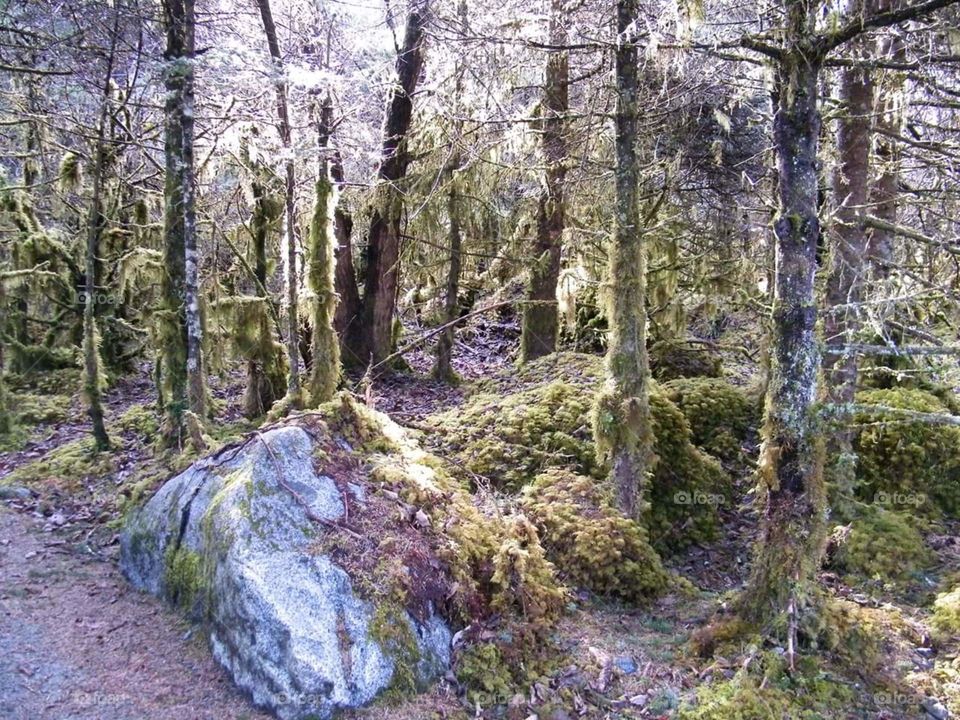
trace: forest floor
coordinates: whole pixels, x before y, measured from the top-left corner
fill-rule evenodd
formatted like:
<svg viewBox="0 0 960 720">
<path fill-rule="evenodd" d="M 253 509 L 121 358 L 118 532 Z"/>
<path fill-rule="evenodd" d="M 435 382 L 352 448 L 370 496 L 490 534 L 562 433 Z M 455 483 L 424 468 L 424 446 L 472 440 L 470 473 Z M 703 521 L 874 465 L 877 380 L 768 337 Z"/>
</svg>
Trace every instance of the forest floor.
<svg viewBox="0 0 960 720">
<path fill-rule="evenodd" d="M 202 635 L 160 601 L 133 590 L 118 572 L 117 532 L 129 480 L 157 461 L 143 441 L 142 411 L 153 403 L 153 384 L 145 369 L 115 383 L 106 395 L 107 413 L 117 450 L 102 472 L 71 477 L 65 448 L 84 444 L 87 426 L 77 388 L 61 385 L 43 390 L 20 388 L 53 398 L 19 450 L 0 455 L 0 718 L 82 718 L 110 720 L 125 718 L 265 718 L 237 691 L 206 649 Z M 691 656 L 688 645 L 691 632 L 709 622 L 745 578 L 756 521 L 755 511 L 747 505 L 725 509 L 725 529 L 718 541 L 706 547 L 695 546 L 668 563 L 702 591 L 690 596 L 671 594 L 642 610 L 581 596 L 558 630 L 572 660 L 549 687 L 534 685 L 528 697 L 516 697 L 505 713 L 509 719 L 595 717 L 668 718 L 705 683 L 734 676 L 744 658 L 701 659 Z M 863 594 L 826 572 L 823 579 L 834 595 L 888 616 L 885 666 L 892 691 L 880 694 L 852 674 L 839 681 L 850 687 L 855 701 L 834 715 L 808 717 L 945 720 L 935 704 L 944 686 L 943 661 L 929 644 L 928 610 L 891 595 Z M 429 380 L 430 355 L 416 350 L 406 356 L 411 371 L 382 377 L 369 394 L 377 409 L 414 428 L 429 414 L 463 403 L 468 390 Z M 517 332 L 515 325 L 498 321 L 493 329 L 480 326 L 460 334 L 457 369 L 465 380 L 486 378 L 510 365 Z M 471 716 L 453 682 L 441 681 L 431 692 L 396 705 L 379 704 L 349 715 L 366 720 L 412 720 Z M 213 382 L 212 391 L 233 434 L 245 430 L 238 408 L 243 378 L 236 374 Z M 928 539 L 939 554 L 942 573 L 960 572 L 960 549 L 954 532 Z M 14 471 L 39 466 L 38 484 L 23 483 Z M 751 371 L 734 358 L 727 374 L 746 375 Z M 348 387 L 362 393 L 359 378 Z M 12 472 L 17 484 L 3 483 Z"/>
</svg>

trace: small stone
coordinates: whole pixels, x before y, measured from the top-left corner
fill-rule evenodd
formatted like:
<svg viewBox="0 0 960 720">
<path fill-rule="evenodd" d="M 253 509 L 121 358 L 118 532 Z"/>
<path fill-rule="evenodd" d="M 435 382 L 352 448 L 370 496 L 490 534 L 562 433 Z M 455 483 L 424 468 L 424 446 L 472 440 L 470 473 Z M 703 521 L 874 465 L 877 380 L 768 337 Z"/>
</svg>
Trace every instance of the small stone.
<svg viewBox="0 0 960 720">
<path fill-rule="evenodd" d="M 646 694 L 640 694 L 630 697 L 628 700 L 629 703 L 637 707 L 642 707 L 646 706 L 649 698 Z"/>
<path fill-rule="evenodd" d="M 33 493 L 30 489 L 22 486 L 14 485 L 0 485 L 0 500 L 15 500 L 26 501 L 32 499 Z"/>
<path fill-rule="evenodd" d="M 938 700 L 932 697 L 925 698 L 921 704 L 927 715 L 937 720 L 947 720 L 950 716 L 949 710 Z"/>
<path fill-rule="evenodd" d="M 364 487 L 354 482 L 348 482 L 347 485 L 348 489 L 353 497 L 357 502 L 365 502 L 366 498 L 366 492 Z"/>
<path fill-rule="evenodd" d="M 614 663 L 617 668 L 626 675 L 630 675 L 636 673 L 638 670 L 638 666 L 635 660 L 629 656 L 620 656 L 615 659 Z"/>
</svg>

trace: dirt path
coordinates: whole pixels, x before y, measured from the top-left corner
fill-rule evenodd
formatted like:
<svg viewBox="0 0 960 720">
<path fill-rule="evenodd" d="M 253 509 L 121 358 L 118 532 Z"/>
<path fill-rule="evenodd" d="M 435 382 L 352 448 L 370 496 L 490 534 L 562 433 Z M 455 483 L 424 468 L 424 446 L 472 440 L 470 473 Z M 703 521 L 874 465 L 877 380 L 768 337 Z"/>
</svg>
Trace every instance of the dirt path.
<svg viewBox="0 0 960 720">
<path fill-rule="evenodd" d="M 153 598 L 131 589 L 113 563 L 84 558 L 53 534 L 42 533 L 34 520 L 0 506 L 0 719 L 138 720 L 249 719 L 270 717 L 258 711 L 236 690 L 223 670 L 216 665 L 199 634 Z"/>
</svg>

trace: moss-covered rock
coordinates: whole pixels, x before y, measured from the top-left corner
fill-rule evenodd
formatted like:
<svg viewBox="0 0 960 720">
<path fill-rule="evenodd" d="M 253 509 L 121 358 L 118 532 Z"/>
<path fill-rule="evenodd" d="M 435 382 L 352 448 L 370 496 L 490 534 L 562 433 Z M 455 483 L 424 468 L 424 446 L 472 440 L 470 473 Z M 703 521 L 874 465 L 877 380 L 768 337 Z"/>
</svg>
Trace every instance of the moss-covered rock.
<svg viewBox="0 0 960 720">
<path fill-rule="evenodd" d="M 858 403 L 890 408 L 890 412 L 872 412 L 855 418 L 859 427 L 855 445 L 858 461 L 859 492 L 861 499 L 890 507 L 930 515 L 943 514 L 953 518 L 960 517 L 960 427 L 904 419 L 896 410 L 949 414 L 949 410 L 939 398 L 922 390 L 896 388 L 887 390 L 869 390 L 858 393 Z"/>
<path fill-rule="evenodd" d="M 435 440 L 439 454 L 452 460 L 454 469 L 464 480 L 490 485 L 502 491 L 517 492 L 549 468 L 560 468 L 601 481 L 607 478 L 607 469 L 598 459 L 590 428 L 595 396 L 601 387 L 602 369 L 598 358 L 569 353 L 534 362 L 502 381 L 503 392 L 490 382 L 484 386 L 490 391 L 473 396 L 462 407 L 429 418 L 438 431 Z M 658 549 L 671 550 L 714 538 L 718 527 L 718 507 L 732 501 L 730 480 L 717 461 L 693 445 L 690 426 L 682 411 L 655 386 L 649 399 L 657 460 L 647 496 L 649 508 L 644 517 L 652 542 Z"/>
<path fill-rule="evenodd" d="M 649 349 L 649 360 L 652 376 L 658 380 L 665 381 L 680 378 L 705 377 L 720 377 L 722 373 L 721 359 L 716 353 L 704 347 L 695 347 L 685 343 L 665 340 L 654 343 Z"/>
<path fill-rule="evenodd" d="M 830 554 L 830 565 L 839 571 L 861 578 L 887 583 L 907 582 L 932 563 L 933 553 L 925 544 L 917 525 L 917 518 L 876 506 L 871 506 L 866 509 L 847 526 L 838 527 L 834 532 L 832 545 L 834 549 Z"/>
<path fill-rule="evenodd" d="M 700 377 L 675 379 L 662 384 L 661 388 L 666 397 L 680 409 L 690 424 L 692 442 L 725 462 L 733 462 L 743 459 L 743 446 L 751 431 L 760 426 L 761 405 L 758 398 L 752 398 L 746 392 L 719 378 Z"/>
<path fill-rule="evenodd" d="M 669 577 L 661 565 L 659 558 L 649 543 L 646 530 L 638 523 L 625 517 L 613 507 L 612 496 L 606 489 L 605 485 L 594 478 L 575 474 L 563 469 L 552 469 L 538 476 L 523 491 L 519 504 L 536 526 L 550 557 L 563 576 L 575 584 L 603 595 L 610 595 L 634 602 L 643 602 L 665 591 L 669 585 Z"/>
</svg>

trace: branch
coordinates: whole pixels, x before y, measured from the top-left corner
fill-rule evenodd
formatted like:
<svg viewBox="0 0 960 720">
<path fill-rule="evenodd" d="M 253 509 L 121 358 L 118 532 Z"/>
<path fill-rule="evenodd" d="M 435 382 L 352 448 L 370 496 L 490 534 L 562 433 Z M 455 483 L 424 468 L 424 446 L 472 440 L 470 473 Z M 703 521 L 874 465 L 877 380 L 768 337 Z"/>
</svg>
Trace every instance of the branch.
<svg viewBox="0 0 960 720">
<path fill-rule="evenodd" d="M 905 226 L 897 225 L 873 216 L 866 216 L 863 220 L 863 224 L 867 227 L 887 232 L 933 246 L 940 248 L 951 254 L 960 256 L 960 248 L 956 244 L 956 240 L 944 242 L 935 239 Z"/>
<path fill-rule="evenodd" d="M 850 21 L 845 26 L 834 32 L 820 36 L 816 44 L 819 51 L 824 55 L 843 44 L 869 30 L 887 27 L 911 20 L 955 4 L 959 0 L 928 0 L 917 4 L 879 13 L 868 18 L 857 18 Z"/>
</svg>

